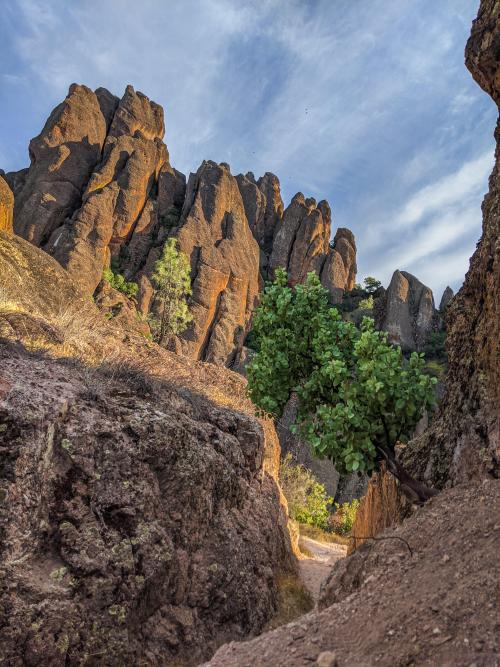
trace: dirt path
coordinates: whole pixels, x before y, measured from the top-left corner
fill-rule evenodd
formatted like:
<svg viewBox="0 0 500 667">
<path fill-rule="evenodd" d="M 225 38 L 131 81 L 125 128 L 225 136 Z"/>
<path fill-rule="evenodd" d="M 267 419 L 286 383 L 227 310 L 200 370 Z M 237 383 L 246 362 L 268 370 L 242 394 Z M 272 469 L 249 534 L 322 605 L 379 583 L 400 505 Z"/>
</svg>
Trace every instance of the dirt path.
<svg viewBox="0 0 500 667">
<path fill-rule="evenodd" d="M 340 544 L 320 542 L 310 538 L 302 536 L 300 539 L 302 545 L 306 547 L 313 556 L 309 558 L 305 557 L 299 562 L 301 578 L 313 597 L 315 602 L 318 601 L 320 588 L 323 581 L 329 574 L 332 567 L 338 560 L 346 556 L 347 547 Z"/>
</svg>

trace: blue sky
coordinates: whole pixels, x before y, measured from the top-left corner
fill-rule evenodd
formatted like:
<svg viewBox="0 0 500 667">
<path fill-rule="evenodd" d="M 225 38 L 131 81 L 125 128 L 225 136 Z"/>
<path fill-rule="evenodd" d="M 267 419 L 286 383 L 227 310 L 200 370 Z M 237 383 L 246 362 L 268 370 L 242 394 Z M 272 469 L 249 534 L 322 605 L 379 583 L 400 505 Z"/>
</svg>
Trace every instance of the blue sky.
<svg viewBox="0 0 500 667">
<path fill-rule="evenodd" d="M 0 82 L 0 167 L 8 171 L 28 165 L 28 140 L 39 133 L 52 108 L 64 97 L 71 82 L 106 87 L 120 96 L 128 82 L 165 107 L 166 141 L 173 165 L 185 173 L 196 170 L 203 158 L 230 163 L 233 173 L 252 171 L 258 176 L 270 170 L 280 177 L 285 205 L 297 191 L 329 201 L 333 211 L 333 227 L 350 227 L 357 237 L 359 277 L 375 275 L 387 286 L 394 268 L 410 271 L 434 289 L 437 301 L 447 283 L 455 289 L 461 285 L 481 230 L 480 206 L 493 163 L 493 131 L 497 113 L 494 104 L 474 83 L 463 63 L 464 48 L 478 0 L 145 0 L 7 0 L 2 4 Z"/>
</svg>

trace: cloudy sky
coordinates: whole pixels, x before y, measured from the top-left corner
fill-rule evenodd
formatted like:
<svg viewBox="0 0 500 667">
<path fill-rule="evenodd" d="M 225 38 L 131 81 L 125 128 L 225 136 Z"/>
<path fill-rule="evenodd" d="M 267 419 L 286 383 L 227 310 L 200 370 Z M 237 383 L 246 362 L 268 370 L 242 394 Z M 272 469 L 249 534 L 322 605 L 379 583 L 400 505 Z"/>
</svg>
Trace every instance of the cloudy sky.
<svg viewBox="0 0 500 667">
<path fill-rule="evenodd" d="M 494 105 L 472 80 L 463 63 L 463 50 L 479 0 L 140 0 L 6 0 L 2 3 L 0 81 L 0 167 L 8 171 L 28 165 L 28 140 L 39 133 L 49 112 L 65 95 L 71 82 L 106 87 L 120 96 L 128 82 L 165 107 L 166 139 L 173 165 L 186 173 L 195 170 L 203 158 L 230 163 L 233 173 L 274 171 L 280 177 L 285 205 L 297 191 L 331 202 L 335 227 L 351 227 L 357 238 L 359 276 L 374 275 L 387 285 L 394 269 L 408 270 L 434 289 L 438 300 L 446 284 L 459 288 L 481 230 L 480 205 L 493 163 L 493 130 L 496 118 Z"/>
</svg>

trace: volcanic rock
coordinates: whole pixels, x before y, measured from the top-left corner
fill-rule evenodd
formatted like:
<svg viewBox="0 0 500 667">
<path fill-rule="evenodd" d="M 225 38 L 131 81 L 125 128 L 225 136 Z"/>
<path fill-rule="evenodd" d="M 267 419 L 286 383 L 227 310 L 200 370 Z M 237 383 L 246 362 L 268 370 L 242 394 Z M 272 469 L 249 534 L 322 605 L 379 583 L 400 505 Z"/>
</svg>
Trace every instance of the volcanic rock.
<svg viewBox="0 0 500 667">
<path fill-rule="evenodd" d="M 14 196 L 6 181 L 0 175 L 0 230 L 9 233 L 13 233 L 13 218 Z"/>
<path fill-rule="evenodd" d="M 353 290 L 355 283 L 357 270 L 356 259 L 356 246 L 354 236 L 352 232 L 345 228 L 339 228 L 334 236 L 333 247 L 328 248 L 328 253 L 321 271 L 321 281 L 324 287 L 329 290 L 331 304 L 341 304 L 344 292 Z"/>
<path fill-rule="evenodd" d="M 439 309 L 440 313 L 444 313 L 445 310 L 452 298 L 453 298 L 454 294 L 453 290 L 448 286 L 447 286 L 443 293 L 443 294 L 440 301 Z"/>
<path fill-rule="evenodd" d="M 388 332 L 388 342 L 401 346 L 404 351 L 413 351 L 421 348 L 433 327 L 435 315 L 434 301 L 431 289 L 422 284 L 414 275 L 396 270 L 393 275 L 389 286 L 384 296 L 385 302 L 382 311 L 382 317 L 379 328 Z"/>
<path fill-rule="evenodd" d="M 195 174 L 191 174 L 188 181 L 185 201 L 177 236 L 179 249 L 187 254 L 191 261 L 193 292 L 190 305 L 193 321 L 188 330 L 176 340 L 176 350 L 187 356 L 224 365 L 230 365 L 243 344 L 259 289 L 259 247 L 250 230 L 238 184 L 227 165 L 205 160 Z"/>
<path fill-rule="evenodd" d="M 16 193 L 14 220 L 16 233 L 22 236 L 36 245 L 40 245 L 47 241 L 51 233 L 79 206 L 81 198 L 92 172 L 99 160 L 116 99 L 102 88 L 94 92 L 85 86 L 74 84 L 70 86 L 67 98 L 53 110 L 40 135 L 31 140 L 29 149 L 31 165 L 23 178 L 23 187 L 15 187 Z"/>
<path fill-rule="evenodd" d="M 498 353 L 498 332 L 500 328 L 500 182 L 500 120 L 495 131 L 496 144 L 495 163 L 489 181 L 489 191 L 482 204 L 483 218 L 482 236 L 470 261 L 470 266 L 463 285 L 446 309 L 448 369 L 445 392 L 438 417 L 424 435 L 411 443 L 405 450 L 406 464 L 425 481 L 440 486 L 457 483 L 465 479 L 500 475 L 500 360 Z M 495 0 L 482 0 L 466 49 L 466 64 L 479 85 L 500 105 L 500 15 Z"/>
</svg>

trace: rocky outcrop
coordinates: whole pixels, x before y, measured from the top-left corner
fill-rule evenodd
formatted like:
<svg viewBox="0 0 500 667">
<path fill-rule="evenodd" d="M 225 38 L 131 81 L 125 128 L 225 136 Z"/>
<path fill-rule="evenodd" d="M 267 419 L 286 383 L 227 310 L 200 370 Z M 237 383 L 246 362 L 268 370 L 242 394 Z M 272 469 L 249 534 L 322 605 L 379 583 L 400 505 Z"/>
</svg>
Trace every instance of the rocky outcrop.
<svg viewBox="0 0 500 667">
<path fill-rule="evenodd" d="M 446 308 L 450 302 L 454 295 L 454 293 L 452 289 L 448 286 L 447 286 L 444 291 L 440 301 L 439 308 L 440 314 L 444 313 Z"/>
<path fill-rule="evenodd" d="M 395 270 L 389 286 L 383 297 L 384 303 L 376 309 L 379 314 L 378 328 L 388 332 L 388 340 L 393 344 L 401 346 L 404 351 L 412 351 L 420 349 L 424 344 L 428 335 L 436 325 L 436 312 L 432 290 L 423 284 L 413 275 L 404 271 Z"/>
<path fill-rule="evenodd" d="M 335 303 L 340 301 L 345 290 L 355 284 L 355 241 L 349 230 L 337 230 L 333 249 L 329 247 L 331 218 L 329 204 L 297 195 L 284 213 L 278 178 L 269 172 L 257 179 L 250 173 L 232 176 L 228 166 L 205 161 L 186 187 L 186 177 L 171 166 L 164 138 L 163 108 L 128 86 L 121 100 L 102 88 L 95 91 L 73 83 L 65 100 L 53 111 L 39 136 L 30 142 L 31 167 L 5 176 L 15 195 L 14 227 L 17 233 L 54 256 L 86 293 L 94 296 L 110 317 L 117 311 L 101 281 L 103 269 L 111 267 L 139 286 L 136 302 L 122 303 L 121 313 L 132 323 L 134 307 L 145 317 L 155 305 L 151 275 L 168 236 L 178 237 L 180 249 L 189 254 L 194 288 L 190 306 L 193 317 L 192 327 L 174 343 L 175 349 L 185 355 L 226 365 L 237 364 L 258 292 L 277 266 L 286 267 L 292 285 L 302 281 L 309 271 L 316 270 Z"/>
<path fill-rule="evenodd" d="M 331 222 L 331 214 L 329 204 L 325 201 L 321 201 L 318 205 L 313 197 L 306 199 L 302 193 L 297 193 L 292 200 L 291 204 L 287 207 L 276 231 L 269 263 L 269 267 L 272 274 L 279 267 L 285 268 L 288 273 L 289 283 L 293 285 L 303 282 L 308 272 L 315 271 L 319 274 L 323 265 L 328 250 Z"/>
<path fill-rule="evenodd" d="M 245 175 L 239 173 L 236 177 L 245 208 L 245 213 L 251 230 L 261 250 L 260 261 L 260 270 L 263 280 L 268 278 L 269 259 L 273 248 L 273 240 L 276 229 L 283 215 L 283 202 L 281 196 L 279 179 L 273 174 L 268 172 L 256 181 L 253 173 L 249 172 Z"/>
<path fill-rule="evenodd" d="M 9 233 L 13 233 L 13 218 L 14 196 L 6 181 L 0 175 L 0 230 Z"/>
<path fill-rule="evenodd" d="M 31 165 L 24 178 L 24 183 L 16 194 L 15 209 L 15 232 L 37 245 L 45 244 L 52 232 L 79 206 L 85 188 L 94 168 L 99 161 L 114 107 L 118 100 L 104 89 L 99 89 L 94 92 L 84 86 L 72 84 L 65 100 L 53 110 L 41 133 L 31 141 L 29 149 Z"/>
<path fill-rule="evenodd" d="M 353 536 L 349 543 L 348 554 L 352 552 L 368 539 L 381 533 L 387 528 L 402 521 L 411 512 L 411 505 L 400 491 L 399 486 L 394 477 L 389 473 L 383 464 L 380 472 L 373 474 L 370 479 L 367 490 L 361 501 L 351 533 Z"/>
<path fill-rule="evenodd" d="M 133 234 L 134 228 L 147 204 L 150 193 L 162 167 L 168 160 L 168 153 L 162 140 L 164 133 L 163 110 L 129 85 L 115 112 L 103 150 L 102 160 L 92 175 L 83 195 L 82 205 L 64 225 L 53 233 L 48 244 L 48 250 L 89 293 L 93 293 L 100 281 L 103 269 L 109 266 L 111 258 L 119 258 L 121 249 Z"/>
<path fill-rule="evenodd" d="M 498 585 L 498 531 L 495 527 L 500 509 L 500 495 L 497 481 L 489 480 L 483 485 L 466 485 L 443 492 L 401 525 L 387 531 L 381 540 L 368 542 L 352 555 L 339 561 L 334 567 L 320 594 L 318 608 L 300 619 L 246 642 L 233 642 L 223 646 L 206 665 L 212 667 L 275 667 L 280 664 L 289 667 L 329 666 L 354 667 L 421 665 L 494 665 L 498 657 L 498 631 L 495 602 L 490 592 Z"/>
<path fill-rule="evenodd" d="M 445 394 L 441 403 L 438 417 L 427 432 L 408 446 L 405 451 L 405 463 L 426 481 L 439 486 L 457 483 L 465 479 L 500 475 L 500 366 L 498 351 L 498 334 L 500 319 L 500 247 L 498 243 L 500 228 L 500 120 L 495 133 L 497 143 L 494 166 L 489 182 L 489 191 L 482 204 L 483 220 L 482 235 L 471 261 L 463 286 L 446 308 L 448 369 Z M 500 45 L 500 18 L 497 1 L 483 0 L 466 49 L 466 64 L 481 87 L 500 105 L 500 67 L 498 56 Z"/>
<path fill-rule="evenodd" d="M 324 287 L 329 290 L 331 303 L 336 304 L 341 303 L 345 292 L 353 289 L 355 285 L 357 269 L 356 260 L 356 246 L 354 236 L 352 232 L 345 228 L 339 228 L 336 233 L 332 245 L 329 249 L 323 266 L 321 272 L 321 281 Z"/>
<path fill-rule="evenodd" d="M 190 257 L 192 270 L 192 295 L 190 309 L 193 315 L 193 323 L 184 334 L 177 339 L 176 350 L 188 356 L 224 365 L 231 364 L 237 351 L 242 347 L 259 289 L 259 247 L 252 234 L 248 225 L 243 202 L 235 177 L 231 175 L 228 165 L 205 161 L 196 174 L 191 174 L 188 182 L 185 201 L 179 228 L 176 232 L 179 248 Z"/>
<path fill-rule="evenodd" d="M 198 664 L 222 642 L 258 633 L 277 609 L 279 577 L 293 575 L 295 567 L 286 526 L 286 517 L 275 480 L 279 449 L 272 423 L 257 421 L 246 398 L 244 380 L 228 370 L 184 360 L 135 335 L 125 334 L 115 320 L 107 322 L 66 272 L 54 259 L 20 237 L 0 233 L 0 273 L 11 289 L 12 306 L 0 307 L 0 416 L 0 651 L 3 662 L 11 666 L 46 664 L 58 666 L 99 656 L 100 664 Z M 68 336 L 70 327 L 79 344 L 86 335 L 98 360 L 92 365 L 73 359 L 57 360 L 73 348 Z M 35 347 L 47 353 L 30 355 L 23 347 Z M 60 316 L 71 310 L 71 320 Z"/>
</svg>

